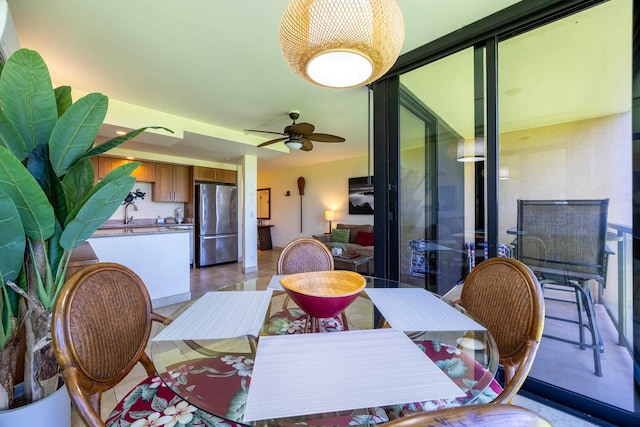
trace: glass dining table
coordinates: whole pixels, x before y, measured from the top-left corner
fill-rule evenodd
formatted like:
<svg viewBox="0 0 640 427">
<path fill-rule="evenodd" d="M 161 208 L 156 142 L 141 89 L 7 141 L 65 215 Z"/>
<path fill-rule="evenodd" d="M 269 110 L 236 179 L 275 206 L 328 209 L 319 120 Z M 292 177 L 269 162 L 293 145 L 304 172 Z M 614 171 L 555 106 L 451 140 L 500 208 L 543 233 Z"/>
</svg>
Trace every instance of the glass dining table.
<svg viewBox="0 0 640 427">
<path fill-rule="evenodd" d="M 253 280 L 204 295 L 179 307 L 170 317 L 173 321 L 167 326 L 162 326 L 151 342 L 151 358 L 162 383 L 195 408 L 239 425 L 326 425 L 381 424 L 401 414 L 492 401 L 501 390 L 495 378 L 499 360 L 498 350 L 491 334 L 461 307 L 419 287 L 394 281 L 365 276 L 366 287 L 346 311 L 347 326 L 338 318 L 322 321 L 329 333 L 303 333 L 305 314 L 294 306 L 283 308 L 285 293 L 279 282 L 280 276 L 274 276 L 266 289 L 258 290 Z"/>
</svg>

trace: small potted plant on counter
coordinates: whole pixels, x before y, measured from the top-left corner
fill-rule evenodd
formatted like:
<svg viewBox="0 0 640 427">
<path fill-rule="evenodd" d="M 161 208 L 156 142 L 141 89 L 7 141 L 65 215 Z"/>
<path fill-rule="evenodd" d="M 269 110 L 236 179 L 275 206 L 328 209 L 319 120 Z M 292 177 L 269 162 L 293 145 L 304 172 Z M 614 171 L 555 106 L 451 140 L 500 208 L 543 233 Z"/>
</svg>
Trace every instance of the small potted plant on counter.
<svg viewBox="0 0 640 427">
<path fill-rule="evenodd" d="M 64 280 L 71 252 L 82 243 L 112 215 L 132 189 L 136 179 L 130 175 L 139 163 L 122 164 L 95 185 L 91 158 L 135 137 L 149 127 L 135 130 L 93 148 L 93 143 L 107 113 L 108 97 L 92 92 L 73 103 L 69 86 L 53 88 L 47 67 L 38 52 L 22 49 L 11 56 L 0 72 L 0 385 L 0 417 L 17 405 L 14 395 L 15 373 L 19 355 L 24 355 L 24 402 L 29 403 L 46 397 L 60 387 L 58 368 L 51 342 L 51 309 Z M 25 341 L 18 338 L 21 326 L 26 336 Z M 58 422 L 49 415 L 47 425 Z"/>
</svg>

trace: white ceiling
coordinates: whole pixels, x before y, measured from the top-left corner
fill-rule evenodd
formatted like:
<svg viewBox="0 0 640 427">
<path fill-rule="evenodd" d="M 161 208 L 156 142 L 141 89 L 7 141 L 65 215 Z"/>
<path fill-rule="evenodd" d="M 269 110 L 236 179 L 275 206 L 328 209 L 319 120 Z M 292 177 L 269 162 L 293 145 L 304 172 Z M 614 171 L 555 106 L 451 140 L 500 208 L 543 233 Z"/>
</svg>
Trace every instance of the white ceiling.
<svg viewBox="0 0 640 427">
<path fill-rule="evenodd" d="M 243 153 L 258 155 L 259 172 L 364 155 L 367 147 L 367 92 L 366 88 L 346 89 L 329 89 L 314 86 L 297 77 L 284 62 L 278 45 L 278 23 L 288 0 L 181 1 L 171 0 L 8 0 L 21 47 L 37 50 L 47 62 L 55 85 L 70 85 L 78 93 L 101 92 L 110 98 L 110 112 L 103 132 L 108 135 L 118 127 L 136 127 L 148 125 L 162 125 L 178 131 L 173 137 L 150 134 L 126 145 L 151 159 L 166 158 L 235 163 Z M 517 0 L 398 0 L 405 19 L 406 35 L 402 53 L 407 52 L 517 2 Z M 290 122 L 286 115 L 289 110 L 299 110 L 301 122 L 312 122 L 318 132 L 343 136 L 347 142 L 340 144 L 315 143 L 313 152 L 288 152 L 282 144 L 274 144 L 272 150 L 254 146 L 272 138 L 268 135 L 244 133 L 244 129 L 262 129 L 280 132 Z"/>
<path fill-rule="evenodd" d="M 501 133 L 600 117 L 629 111 L 631 107 L 631 54 L 632 2 L 623 0 L 614 0 L 586 10 L 509 39 L 499 44 L 498 57 L 499 124 Z M 475 131 L 474 106 L 473 47 L 465 50 L 402 75 L 401 83 L 430 108 L 461 136 L 473 139 Z"/>
</svg>

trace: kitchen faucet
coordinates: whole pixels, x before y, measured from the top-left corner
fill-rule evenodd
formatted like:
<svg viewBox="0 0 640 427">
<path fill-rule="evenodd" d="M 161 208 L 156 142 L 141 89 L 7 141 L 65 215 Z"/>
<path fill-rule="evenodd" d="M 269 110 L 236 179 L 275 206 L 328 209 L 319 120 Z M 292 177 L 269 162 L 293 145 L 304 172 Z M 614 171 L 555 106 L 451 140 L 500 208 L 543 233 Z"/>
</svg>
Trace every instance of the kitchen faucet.
<svg viewBox="0 0 640 427">
<path fill-rule="evenodd" d="M 126 204 L 124 210 L 124 223 L 125 225 L 133 222 L 133 216 L 132 214 L 129 218 L 127 215 L 128 209 L 131 204 L 136 212 L 138 209 L 134 202 L 130 202 Z"/>
</svg>

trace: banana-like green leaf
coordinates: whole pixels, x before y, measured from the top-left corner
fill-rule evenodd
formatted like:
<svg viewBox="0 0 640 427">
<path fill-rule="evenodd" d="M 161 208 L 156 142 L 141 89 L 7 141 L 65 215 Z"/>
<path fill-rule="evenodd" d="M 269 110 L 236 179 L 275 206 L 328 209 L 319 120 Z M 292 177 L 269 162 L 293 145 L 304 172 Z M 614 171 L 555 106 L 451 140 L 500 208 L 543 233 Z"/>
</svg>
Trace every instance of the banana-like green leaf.
<svg viewBox="0 0 640 427">
<path fill-rule="evenodd" d="M 71 86 L 61 86 L 54 89 L 54 92 L 56 97 L 56 101 L 58 113 L 58 117 L 62 116 L 63 113 L 72 105 Z"/>
<path fill-rule="evenodd" d="M 63 230 L 59 223 L 56 221 L 55 231 L 51 237 L 47 240 L 47 248 L 48 260 L 52 277 L 48 280 L 44 281 L 49 284 L 49 295 L 55 284 L 59 278 L 58 274 L 61 262 L 65 253 L 64 249 L 60 245 L 60 240 Z"/>
<path fill-rule="evenodd" d="M 50 189 L 49 200 L 54 210 L 56 217 L 56 221 L 61 224 L 65 223 L 68 216 L 68 212 L 66 196 L 65 192 L 61 183 L 55 174 L 51 169 L 50 172 L 51 173 L 50 180 Z"/>
<path fill-rule="evenodd" d="M 0 284 L 0 336 L 0 349 L 4 348 L 10 336 L 14 333 L 16 321 L 15 315 L 12 309 L 8 288 L 6 282 L 2 281 Z M 0 275 L 0 280 L 3 280 L 1 273 Z"/>
<path fill-rule="evenodd" d="M 72 166 L 90 149 L 102 124 L 107 112 L 108 104 L 108 97 L 98 93 L 92 93 L 74 102 L 60 118 L 54 127 L 49 144 L 49 155 L 52 166 L 58 177 L 62 177 L 67 171 Z"/>
<path fill-rule="evenodd" d="M 42 144 L 35 147 L 28 156 L 26 160 L 26 166 L 29 172 L 41 186 L 48 198 L 51 193 L 51 168 L 49 160 L 48 145 Z"/>
<path fill-rule="evenodd" d="M 121 165 L 109 172 L 101 181 L 94 185 L 90 191 L 81 202 L 77 203 L 72 211 L 68 215 L 64 225 L 65 229 L 69 222 L 74 219 L 78 212 L 83 206 L 85 202 L 89 199 L 98 191 L 107 184 L 123 177 L 130 176 L 133 171 L 139 166 L 140 162 L 133 162 Z M 125 198 L 128 193 L 123 195 L 123 199 Z"/>
<path fill-rule="evenodd" d="M 18 275 L 22 266 L 25 252 L 25 235 L 18 211 L 11 197 L 4 192 L 0 190 L 0 231 L 0 265 L 0 274 L 3 285 L 7 280 L 14 281 Z"/>
<path fill-rule="evenodd" d="M 82 159 L 69 169 L 64 177 L 62 184 L 66 198 L 67 210 L 72 211 L 90 192 L 94 185 L 94 179 L 95 173 L 91 159 Z"/>
<path fill-rule="evenodd" d="M 57 107 L 54 91 L 46 64 L 37 52 L 26 49 L 20 49 L 9 57 L 0 76 L 0 99 L 2 99 L 3 109 L 8 120 L 11 121 L 25 142 L 27 151 L 31 152 L 37 144 L 47 144 L 54 126 L 58 119 Z"/>
<path fill-rule="evenodd" d="M 91 157 L 99 155 L 106 152 L 135 137 L 143 132 L 148 129 L 162 129 L 171 133 L 173 133 L 173 131 L 167 128 L 159 126 L 149 126 L 134 130 L 130 132 L 125 135 L 119 136 L 108 141 L 107 141 L 100 145 L 95 147 L 86 153 L 84 157 Z"/>
<path fill-rule="evenodd" d="M 0 190 L 4 191 L 13 201 L 17 208 L 23 225 L 25 234 L 36 240 L 47 240 L 54 231 L 55 218 L 53 209 L 44 192 L 32 176 L 17 158 L 10 153 L 6 148 L 0 146 Z"/>
<path fill-rule="evenodd" d="M 29 153 L 26 147 L 26 145 L 22 137 L 13 125 L 7 118 L 3 110 L 0 108 L 0 144 L 10 151 L 20 160 L 26 158 Z"/>
<path fill-rule="evenodd" d="M 135 183 L 135 178 L 131 176 L 124 176 L 106 184 L 97 191 L 85 202 L 72 220 L 68 223 L 63 232 L 61 237 L 60 244 L 65 250 L 70 251 L 90 237 L 116 210 L 133 187 Z"/>
</svg>

